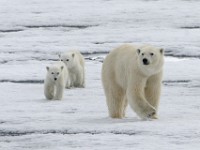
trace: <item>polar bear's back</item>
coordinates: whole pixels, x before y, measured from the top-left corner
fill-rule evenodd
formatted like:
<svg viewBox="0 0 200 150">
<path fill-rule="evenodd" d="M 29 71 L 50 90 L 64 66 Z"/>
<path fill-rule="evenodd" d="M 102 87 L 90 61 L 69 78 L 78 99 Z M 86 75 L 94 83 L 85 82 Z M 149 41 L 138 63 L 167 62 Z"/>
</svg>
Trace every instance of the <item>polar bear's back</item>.
<svg viewBox="0 0 200 150">
<path fill-rule="evenodd" d="M 137 57 L 136 58 L 137 50 L 137 46 L 136 46 L 129 44 L 125 44 L 111 51 L 107 56 L 104 61 L 102 69 L 102 79 L 105 80 L 113 80 L 117 81 L 120 86 L 125 87 L 127 86 L 127 80 L 128 76 L 131 72 L 130 71 L 135 67 L 135 65 Z M 132 69 L 130 69 L 131 67 Z"/>
<path fill-rule="evenodd" d="M 135 58 L 136 52 L 136 47 L 133 46 L 129 44 L 125 44 L 121 46 L 112 50 L 107 56 L 104 61 L 104 64 L 109 64 L 109 66 L 116 67 L 114 66 L 118 65 L 122 64 L 127 63 L 127 59 L 130 57 Z"/>
</svg>

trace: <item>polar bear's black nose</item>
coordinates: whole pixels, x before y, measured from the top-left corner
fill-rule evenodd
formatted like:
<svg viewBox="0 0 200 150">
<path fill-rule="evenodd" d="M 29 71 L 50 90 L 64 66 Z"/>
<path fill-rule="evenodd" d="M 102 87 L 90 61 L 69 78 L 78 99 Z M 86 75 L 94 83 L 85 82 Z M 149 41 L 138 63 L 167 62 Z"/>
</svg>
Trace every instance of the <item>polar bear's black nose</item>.
<svg viewBox="0 0 200 150">
<path fill-rule="evenodd" d="M 149 63 L 149 61 L 145 58 L 144 57 L 143 62 L 144 65 L 148 65 Z"/>
<path fill-rule="evenodd" d="M 54 78 L 55 82 L 57 79 L 58 78 Z"/>
</svg>

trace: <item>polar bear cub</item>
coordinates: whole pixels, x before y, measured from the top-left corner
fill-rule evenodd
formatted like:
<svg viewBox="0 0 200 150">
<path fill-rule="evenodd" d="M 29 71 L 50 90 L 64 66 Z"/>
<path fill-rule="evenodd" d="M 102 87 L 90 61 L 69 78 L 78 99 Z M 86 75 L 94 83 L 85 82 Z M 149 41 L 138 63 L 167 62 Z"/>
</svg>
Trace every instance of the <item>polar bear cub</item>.
<svg viewBox="0 0 200 150">
<path fill-rule="evenodd" d="M 61 100 L 62 99 L 65 87 L 69 87 L 70 85 L 68 71 L 64 63 L 59 61 L 52 65 L 46 67 L 47 71 L 46 77 L 44 85 L 44 93 L 46 98 L 50 100 L 53 99 L 57 100 Z"/>
<path fill-rule="evenodd" d="M 68 68 L 70 80 L 71 84 L 69 85 L 72 87 L 85 87 L 85 63 L 84 58 L 80 52 L 75 50 L 70 50 L 72 51 L 69 51 L 65 53 L 59 55 L 60 61 L 64 62 L 67 68 Z"/>
<path fill-rule="evenodd" d="M 150 45 L 145 45 L 140 47 L 133 45 L 128 44 L 124 44 L 110 52 L 105 59 L 103 64 L 102 71 L 102 81 L 107 102 L 110 117 L 115 118 L 123 118 L 125 115 L 125 109 L 129 103 L 131 107 L 142 119 L 148 118 L 157 119 L 157 112 L 160 96 L 162 80 L 163 69 L 164 59 L 164 52 L 162 48 L 158 48 Z"/>
</svg>

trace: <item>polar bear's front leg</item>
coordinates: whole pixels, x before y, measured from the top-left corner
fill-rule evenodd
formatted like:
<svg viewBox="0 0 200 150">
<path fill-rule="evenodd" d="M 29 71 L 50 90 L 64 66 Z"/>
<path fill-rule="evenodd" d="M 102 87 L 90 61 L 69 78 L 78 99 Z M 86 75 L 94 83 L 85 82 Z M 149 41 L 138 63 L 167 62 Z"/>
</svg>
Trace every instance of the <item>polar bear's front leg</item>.
<svg viewBox="0 0 200 150">
<path fill-rule="evenodd" d="M 69 89 L 71 85 L 71 81 L 69 77 L 66 79 L 66 83 L 65 88 Z"/>
<path fill-rule="evenodd" d="M 70 87 L 75 87 L 75 82 L 76 78 L 75 74 L 70 72 L 69 74 L 70 82 Z"/>
<path fill-rule="evenodd" d="M 84 75 L 83 68 L 80 67 L 80 69 L 78 69 L 76 76 L 76 85 L 77 87 L 81 87 L 84 88 L 85 87 L 84 80 Z"/>
<path fill-rule="evenodd" d="M 139 84 L 128 88 L 126 95 L 129 103 L 131 107 L 138 115 L 139 116 L 142 118 L 146 119 L 147 118 L 152 118 L 156 113 L 156 112 L 155 108 L 151 105 L 149 103 L 145 98 L 144 87 Z"/>
<path fill-rule="evenodd" d="M 50 100 L 53 99 L 54 95 L 54 89 L 55 91 L 54 86 L 55 85 L 50 85 L 50 84 L 45 82 L 44 90 L 44 94 L 46 98 L 46 99 Z"/>
<path fill-rule="evenodd" d="M 147 81 L 146 87 L 145 90 L 145 96 L 148 102 L 154 107 L 155 107 L 156 110 L 158 110 L 158 106 L 160 101 L 161 88 L 162 82 L 162 72 L 159 73 L 150 77 Z"/>
<path fill-rule="evenodd" d="M 64 85 L 58 84 L 60 85 L 56 85 L 56 93 L 54 99 L 57 100 L 61 100 L 63 96 L 64 90 L 64 88 L 65 90 Z"/>
</svg>

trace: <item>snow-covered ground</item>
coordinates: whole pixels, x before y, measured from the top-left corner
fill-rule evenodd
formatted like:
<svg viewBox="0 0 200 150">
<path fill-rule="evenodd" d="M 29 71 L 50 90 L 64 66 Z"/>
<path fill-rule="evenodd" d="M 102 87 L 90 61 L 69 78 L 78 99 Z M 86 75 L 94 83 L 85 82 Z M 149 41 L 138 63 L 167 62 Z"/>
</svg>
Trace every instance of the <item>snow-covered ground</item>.
<svg viewBox="0 0 200 150">
<path fill-rule="evenodd" d="M 0 122 L 0 150 L 39 150 L 56 150 L 71 149 L 84 150 L 93 149 L 97 150 L 108 149 L 124 149 L 173 150 L 182 149 L 198 150 L 200 145 L 200 70 L 198 66 L 200 62 L 200 10 L 200 1 L 194 0 L 137 0 L 131 1 L 123 0 L 29 0 L 0 0 Z M 164 80 L 158 120 L 150 121 L 141 121 L 133 111 L 128 107 L 126 119 L 110 119 L 108 115 L 100 77 L 102 60 L 111 49 L 123 43 L 134 43 L 138 44 L 147 43 L 163 47 L 166 52 L 166 58 Z M 77 48 L 83 53 L 86 60 L 86 88 L 65 90 L 63 101 L 46 101 L 43 94 L 43 82 L 46 72 L 45 66 L 57 59 L 57 54 L 66 51 L 72 48 Z"/>
</svg>

